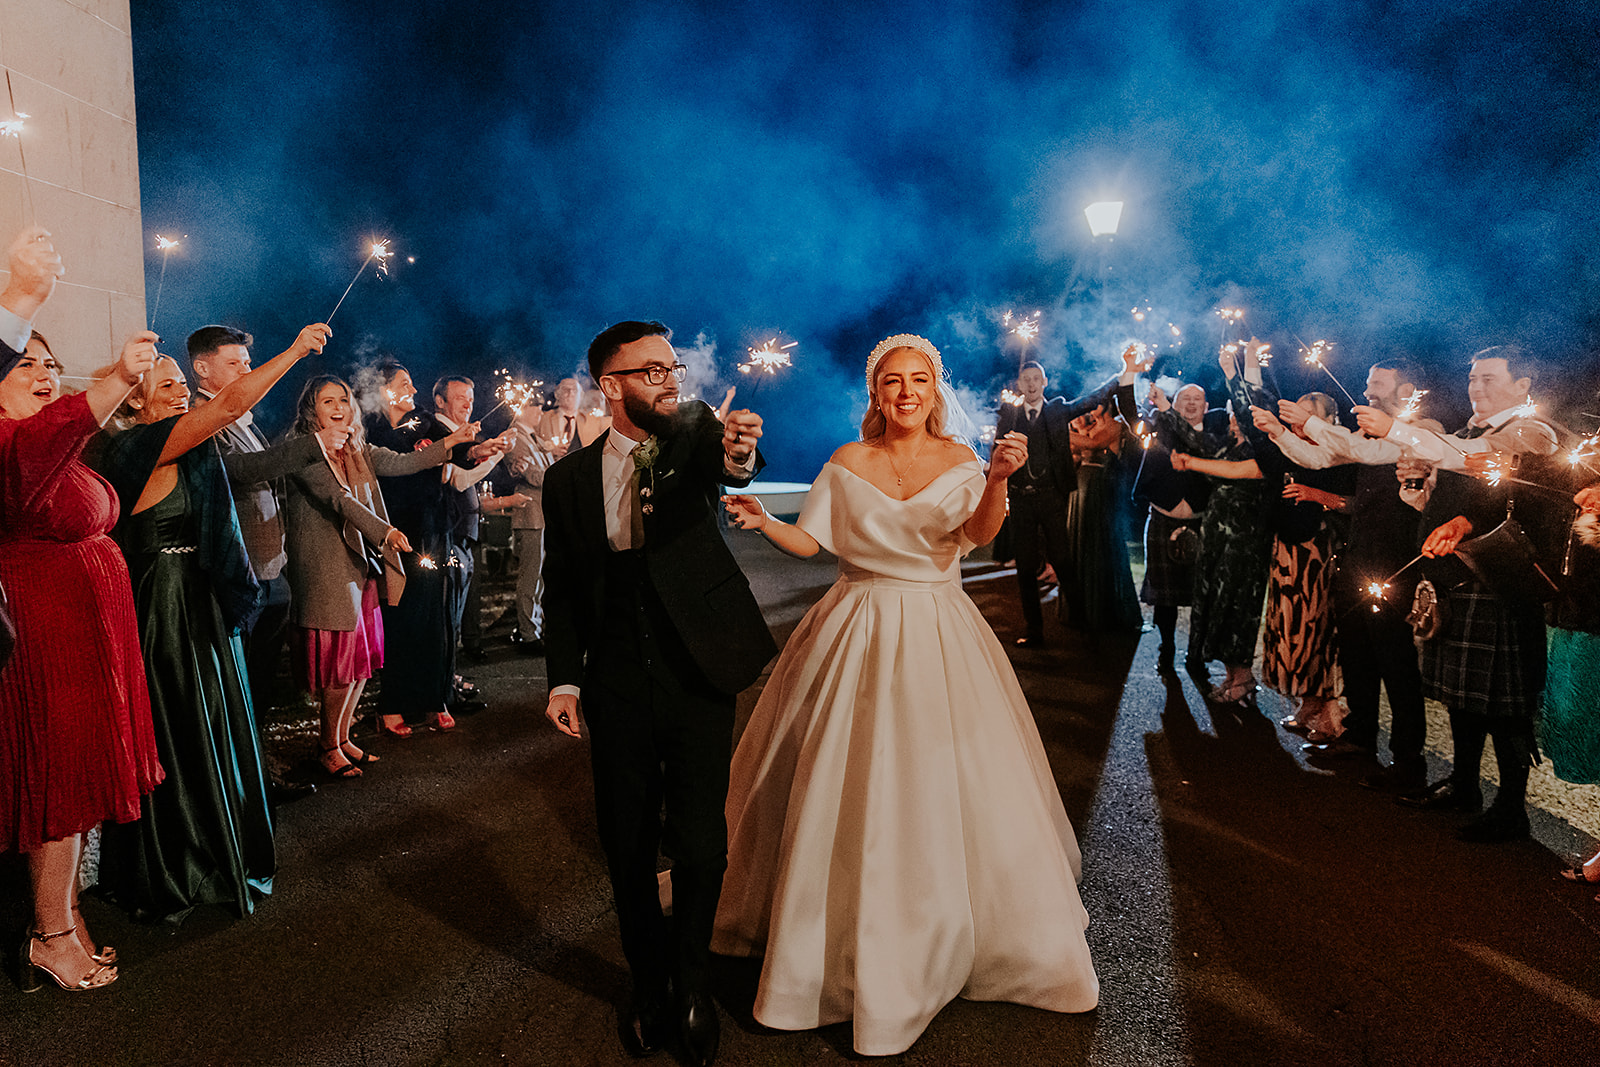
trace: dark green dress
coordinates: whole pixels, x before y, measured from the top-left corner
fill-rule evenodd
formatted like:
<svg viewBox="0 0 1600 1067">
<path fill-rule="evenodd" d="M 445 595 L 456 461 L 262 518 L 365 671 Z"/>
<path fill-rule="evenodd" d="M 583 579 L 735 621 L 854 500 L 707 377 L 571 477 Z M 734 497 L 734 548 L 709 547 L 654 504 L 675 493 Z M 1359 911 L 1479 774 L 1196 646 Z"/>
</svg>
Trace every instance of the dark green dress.
<svg viewBox="0 0 1600 1067">
<path fill-rule="evenodd" d="M 252 912 L 258 897 L 271 892 L 276 859 L 262 760 L 239 637 L 227 622 L 195 549 L 200 531 L 182 476 L 171 494 L 150 508 L 128 518 L 124 542 L 133 583 L 159 756 L 168 778 L 144 800 L 143 814 L 137 822 L 108 829 L 102 880 L 121 906 L 150 919 L 181 914 L 199 904 L 227 904 L 242 916 Z"/>
</svg>

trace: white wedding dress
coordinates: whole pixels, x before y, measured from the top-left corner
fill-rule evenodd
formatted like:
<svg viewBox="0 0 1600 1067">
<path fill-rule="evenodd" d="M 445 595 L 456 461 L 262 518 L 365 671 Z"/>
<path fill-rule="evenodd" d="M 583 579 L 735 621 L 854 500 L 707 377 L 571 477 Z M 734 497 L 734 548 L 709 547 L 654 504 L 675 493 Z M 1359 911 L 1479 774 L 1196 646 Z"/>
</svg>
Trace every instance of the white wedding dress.
<svg viewBox="0 0 1600 1067">
<path fill-rule="evenodd" d="M 1081 856 L 1029 708 L 1000 643 L 960 585 L 960 558 L 974 547 L 960 529 L 979 504 L 985 478 L 976 460 L 951 468 L 907 501 L 897 501 L 834 462 L 824 466 L 797 524 L 840 559 L 840 578 L 795 629 L 777 663 L 733 758 L 727 813 L 730 835 L 729 867 L 719 905 L 712 949 L 725 955 L 765 956 L 753 1015 L 765 1026 L 794 1031 L 853 1019 L 856 1052 L 880 1056 L 905 1051 L 953 997 L 1014 1002 L 1066 1013 L 1094 1009 L 1099 991 L 1084 934 L 1089 919 L 1077 892 Z"/>
</svg>

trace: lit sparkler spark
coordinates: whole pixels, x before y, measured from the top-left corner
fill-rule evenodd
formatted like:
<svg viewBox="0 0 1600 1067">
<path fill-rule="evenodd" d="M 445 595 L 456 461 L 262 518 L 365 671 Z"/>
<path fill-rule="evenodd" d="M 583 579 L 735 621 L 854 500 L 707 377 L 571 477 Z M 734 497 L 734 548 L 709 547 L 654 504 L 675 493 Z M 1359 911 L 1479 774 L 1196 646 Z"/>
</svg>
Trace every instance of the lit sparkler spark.
<svg viewBox="0 0 1600 1067">
<path fill-rule="evenodd" d="M 1181 329 L 1174 324 L 1169 322 L 1167 325 L 1172 336 L 1177 337 L 1181 337 L 1182 333 Z"/>
<path fill-rule="evenodd" d="M 1318 340 L 1308 348 L 1301 342 L 1304 362 L 1308 365 L 1323 370 L 1333 382 L 1347 398 L 1353 407 L 1358 403 L 1350 392 L 1326 365 L 1325 357 L 1334 344 L 1323 340 Z"/>
<path fill-rule="evenodd" d="M 1568 462 L 1574 466 L 1582 465 L 1594 469 L 1586 460 L 1600 453 L 1600 431 L 1582 440 L 1567 453 Z"/>
<path fill-rule="evenodd" d="M 437 564 L 431 557 L 424 555 L 417 555 L 417 563 L 420 568 L 430 570 L 437 570 Z"/>
<path fill-rule="evenodd" d="M 1403 401 L 1397 416 L 1401 421 L 1408 421 L 1418 414 L 1423 398 L 1430 392 L 1425 389 L 1417 389 Z"/>
<path fill-rule="evenodd" d="M 380 274 L 387 276 L 388 270 L 386 261 L 394 254 L 389 247 L 389 240 L 385 239 L 371 243 L 368 256 L 363 262 L 324 323 L 330 323 L 345 299 L 369 263 L 376 261 L 378 265 L 377 269 Z"/>
<path fill-rule="evenodd" d="M 414 417 L 400 424 L 401 428 L 406 429 L 414 429 L 420 424 L 420 420 Z"/>
<path fill-rule="evenodd" d="M 486 418 L 502 407 L 510 408 L 514 417 L 520 415 L 523 409 L 541 395 L 542 379 L 519 383 L 508 374 L 495 392 L 501 401 L 482 418 Z"/>
<path fill-rule="evenodd" d="M 1217 309 L 1215 313 L 1226 323 L 1236 323 L 1240 321 L 1244 313 L 1243 309 L 1222 307 Z"/>
<path fill-rule="evenodd" d="M 605 413 L 604 409 L 600 407 L 594 407 L 596 408 L 591 408 L 589 414 L 593 417 L 599 418 L 604 417 Z"/>
<path fill-rule="evenodd" d="M 1022 339 L 1026 343 L 1032 342 L 1038 335 L 1040 331 L 1040 312 L 1036 311 L 1030 315 L 1020 319 L 1010 332 Z"/>
<path fill-rule="evenodd" d="M 1391 588 L 1391 584 L 1404 572 L 1422 560 L 1424 556 L 1419 554 L 1384 580 L 1369 582 L 1366 587 L 1367 592 L 1374 600 L 1371 609 L 1373 613 L 1379 613 L 1387 591 Z"/>
<path fill-rule="evenodd" d="M 1020 394 L 1016 393 L 1009 389 L 1002 389 L 1000 396 L 1001 403 L 1020 407 L 1024 402 L 1024 397 Z"/>
<path fill-rule="evenodd" d="M 162 252 L 162 265 L 158 280 L 158 287 L 149 318 L 148 328 L 153 332 L 163 287 L 168 258 L 172 250 L 180 246 L 180 240 L 188 238 L 186 233 L 179 239 L 168 239 L 157 233 L 155 236 L 157 248 Z"/>
<path fill-rule="evenodd" d="M 1269 365 L 1273 355 L 1271 351 L 1271 343 L 1259 342 L 1253 346 L 1253 351 L 1256 359 L 1259 366 L 1264 367 Z"/>
<path fill-rule="evenodd" d="M 997 426 L 993 425 L 985 425 L 980 429 L 979 436 L 980 443 L 987 444 L 993 444 L 996 438 L 997 430 Z"/>
<path fill-rule="evenodd" d="M 1140 322 L 1144 321 L 1146 313 L 1145 310 L 1136 307 L 1130 312 L 1135 320 Z"/>
<path fill-rule="evenodd" d="M 792 366 L 790 350 L 798 346 L 798 341 L 779 346 L 775 337 L 766 342 L 759 348 L 747 348 L 748 359 L 738 366 L 739 372 L 748 374 L 753 371 L 770 375 L 776 375 L 778 368 Z"/>
<path fill-rule="evenodd" d="M 1530 396 L 1520 405 L 1512 411 L 1512 417 L 1521 418 L 1537 418 L 1539 413 L 1537 405 Z"/>
<path fill-rule="evenodd" d="M 21 132 L 25 127 L 25 120 L 30 117 L 27 113 L 15 112 L 13 118 L 0 120 L 0 136 L 8 136 L 20 139 Z"/>
</svg>

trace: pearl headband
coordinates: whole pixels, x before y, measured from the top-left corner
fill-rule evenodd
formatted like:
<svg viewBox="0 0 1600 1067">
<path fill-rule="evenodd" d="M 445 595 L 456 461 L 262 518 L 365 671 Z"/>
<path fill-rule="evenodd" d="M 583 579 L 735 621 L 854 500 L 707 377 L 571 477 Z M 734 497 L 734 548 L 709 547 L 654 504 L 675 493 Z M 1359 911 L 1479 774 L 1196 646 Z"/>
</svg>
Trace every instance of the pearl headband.
<svg viewBox="0 0 1600 1067">
<path fill-rule="evenodd" d="M 909 334 L 897 334 L 884 339 L 873 349 L 867 361 L 865 374 L 869 395 L 873 390 L 875 369 L 881 358 L 889 352 L 901 348 L 907 348 L 915 350 L 926 356 L 931 363 L 936 380 L 944 381 L 944 370 L 939 350 L 929 341 L 921 336 Z"/>
</svg>

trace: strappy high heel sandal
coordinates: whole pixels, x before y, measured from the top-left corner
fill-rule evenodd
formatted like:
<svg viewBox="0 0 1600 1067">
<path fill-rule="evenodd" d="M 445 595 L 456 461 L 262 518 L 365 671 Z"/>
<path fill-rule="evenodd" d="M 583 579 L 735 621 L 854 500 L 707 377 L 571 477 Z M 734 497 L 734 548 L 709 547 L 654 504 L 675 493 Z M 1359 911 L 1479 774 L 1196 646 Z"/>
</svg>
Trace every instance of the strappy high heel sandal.
<svg viewBox="0 0 1600 1067">
<path fill-rule="evenodd" d="M 52 933 L 31 932 L 26 937 L 19 951 L 20 987 L 23 993 L 33 993 L 42 988 L 41 972 L 51 978 L 62 989 L 68 992 L 86 991 L 107 986 L 117 980 L 118 972 L 114 966 L 99 964 L 75 984 L 70 984 L 46 965 L 36 962 L 31 954 L 34 941 L 47 945 L 50 941 L 76 934 L 75 926 L 63 931 Z"/>
<path fill-rule="evenodd" d="M 97 949 L 90 944 L 84 944 L 85 950 L 96 964 L 107 966 L 116 964 L 118 957 L 117 951 L 112 945 L 104 945 Z M 86 930 L 79 905 L 72 905 L 71 911 L 76 923 L 75 929 L 79 931 Z"/>
<path fill-rule="evenodd" d="M 358 748 L 353 743 L 347 741 L 339 746 L 344 756 L 355 766 L 364 767 L 373 763 L 379 762 L 382 758 L 369 751 L 357 749 L 361 752 L 360 757 L 351 755 L 350 748 Z"/>
<path fill-rule="evenodd" d="M 360 778 L 363 774 L 361 768 L 354 763 L 349 761 L 343 752 L 342 747 L 337 745 L 330 748 L 321 749 L 321 757 L 318 762 L 325 774 L 334 779 L 345 780 Z M 328 758 L 336 753 L 346 761 L 341 765 L 331 765 Z"/>
</svg>

